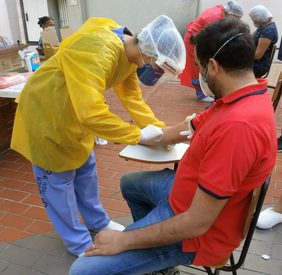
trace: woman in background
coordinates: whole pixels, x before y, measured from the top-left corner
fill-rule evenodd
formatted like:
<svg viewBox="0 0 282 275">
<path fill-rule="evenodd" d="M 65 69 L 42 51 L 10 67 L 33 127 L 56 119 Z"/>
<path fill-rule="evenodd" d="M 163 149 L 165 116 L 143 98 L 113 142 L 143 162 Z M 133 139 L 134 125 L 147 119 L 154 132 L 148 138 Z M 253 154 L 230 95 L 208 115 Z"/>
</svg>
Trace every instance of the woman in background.
<svg viewBox="0 0 282 275">
<path fill-rule="evenodd" d="M 278 33 L 275 22 L 272 21 L 273 16 L 269 10 L 265 7 L 261 5 L 257 5 L 249 11 L 249 15 L 257 29 L 253 35 L 256 46 L 255 58 L 254 67 L 254 73 L 256 77 L 261 77 L 269 71 L 271 63 L 270 59 L 273 45 L 277 43 L 278 39 Z"/>
<path fill-rule="evenodd" d="M 201 14 L 193 21 L 187 24 L 188 28 L 184 38 L 184 41 L 186 49 L 186 63 L 184 71 L 179 75 L 181 85 L 193 88 L 195 88 L 196 96 L 199 101 L 208 102 L 214 102 L 213 98 L 206 96 L 203 92 L 200 87 L 199 80 L 199 69 L 195 63 L 194 50 L 194 46 L 190 42 L 191 37 L 196 35 L 204 28 L 209 24 L 213 22 L 224 18 L 228 16 L 236 17 L 241 18 L 243 14 L 243 10 L 240 4 L 235 0 L 231 0 L 225 5 L 218 5 L 207 9 Z"/>
</svg>

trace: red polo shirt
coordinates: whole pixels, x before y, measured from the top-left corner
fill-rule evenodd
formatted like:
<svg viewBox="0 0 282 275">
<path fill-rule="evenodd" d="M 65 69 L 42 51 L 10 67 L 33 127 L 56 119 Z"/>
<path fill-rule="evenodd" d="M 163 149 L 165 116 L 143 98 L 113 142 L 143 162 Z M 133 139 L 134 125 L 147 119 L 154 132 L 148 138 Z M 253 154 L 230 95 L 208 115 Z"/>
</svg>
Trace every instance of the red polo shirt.
<svg viewBox="0 0 282 275">
<path fill-rule="evenodd" d="M 228 95 L 218 100 L 206 111 L 202 113 L 193 120 L 193 124 L 196 130 L 194 134 L 189 148 L 183 157 L 179 164 L 174 184 L 169 198 L 171 206 L 176 214 L 186 211 L 191 205 L 196 189 L 198 188 L 218 199 L 229 199 L 214 223 L 206 233 L 195 238 L 182 241 L 182 247 L 184 252 L 197 252 L 193 264 L 210 266 L 218 264 L 229 257 L 230 253 L 240 244 L 242 231 L 248 209 L 251 190 L 262 184 L 270 173 L 274 166 L 276 158 L 277 143 L 274 114 L 270 96 L 267 90 L 267 80 L 259 80 L 259 84 L 251 85 L 235 91 Z"/>
</svg>

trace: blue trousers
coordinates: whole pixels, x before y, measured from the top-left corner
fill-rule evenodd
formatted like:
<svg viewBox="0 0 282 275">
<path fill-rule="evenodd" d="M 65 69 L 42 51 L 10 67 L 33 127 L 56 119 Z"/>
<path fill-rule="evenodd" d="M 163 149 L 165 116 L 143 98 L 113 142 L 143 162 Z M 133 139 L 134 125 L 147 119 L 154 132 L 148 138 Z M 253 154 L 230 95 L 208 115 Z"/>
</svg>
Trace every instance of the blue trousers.
<svg viewBox="0 0 282 275">
<path fill-rule="evenodd" d="M 97 256 L 87 257 L 83 256 L 78 258 L 71 267 L 69 275 L 92 275 L 121 274 L 128 275 L 132 274 L 137 275 L 183 264 L 191 264 L 195 256 L 195 253 L 190 253 L 182 252 L 181 242 L 174 244 L 155 248 L 135 250 L 128 251 L 111 256 Z M 161 171 L 139 172 L 125 174 L 121 180 L 121 189 L 124 197 L 127 201 L 132 213 L 133 218 L 135 222 L 127 227 L 126 230 L 133 230 L 155 224 L 174 216 L 173 212 L 168 201 L 168 195 L 171 189 L 175 175 L 175 171 L 166 169 Z"/>
<path fill-rule="evenodd" d="M 43 204 L 54 227 L 63 240 L 67 250 L 74 255 L 78 255 L 84 252 L 88 247 L 92 245 L 92 239 L 88 229 L 98 231 L 107 226 L 110 220 L 99 200 L 96 166 L 96 162 L 94 152 L 92 152 L 86 163 L 81 167 L 77 169 L 64 172 L 56 173 L 43 169 L 33 164 L 33 170 Z M 80 212 L 85 224 L 80 223 L 79 213 Z"/>
</svg>

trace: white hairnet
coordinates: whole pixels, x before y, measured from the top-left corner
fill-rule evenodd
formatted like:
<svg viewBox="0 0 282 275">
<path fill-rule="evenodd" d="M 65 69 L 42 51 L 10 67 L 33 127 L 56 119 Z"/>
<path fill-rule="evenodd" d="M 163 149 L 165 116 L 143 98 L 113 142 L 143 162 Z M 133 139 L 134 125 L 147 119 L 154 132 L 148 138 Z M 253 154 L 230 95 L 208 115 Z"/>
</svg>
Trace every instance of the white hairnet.
<svg viewBox="0 0 282 275">
<path fill-rule="evenodd" d="M 273 18 L 272 14 L 271 13 L 265 6 L 261 5 L 256 5 L 256 6 L 252 8 L 249 12 L 249 15 L 253 20 L 261 22 L 266 22 Z"/>
<path fill-rule="evenodd" d="M 184 69 L 186 60 L 186 55 L 185 46 L 182 38 L 171 19 L 164 15 L 159 16 L 141 30 L 137 37 L 139 46 L 142 52 L 147 55 L 153 57 L 157 59 L 156 64 L 162 67 L 165 63 L 174 69 L 178 73 Z"/>
<path fill-rule="evenodd" d="M 238 17 L 242 17 L 243 15 L 243 9 L 241 5 L 238 1 L 234 0 L 229 0 L 231 1 L 228 1 L 226 5 L 224 7 L 225 12 L 228 14 L 233 15 Z"/>
</svg>

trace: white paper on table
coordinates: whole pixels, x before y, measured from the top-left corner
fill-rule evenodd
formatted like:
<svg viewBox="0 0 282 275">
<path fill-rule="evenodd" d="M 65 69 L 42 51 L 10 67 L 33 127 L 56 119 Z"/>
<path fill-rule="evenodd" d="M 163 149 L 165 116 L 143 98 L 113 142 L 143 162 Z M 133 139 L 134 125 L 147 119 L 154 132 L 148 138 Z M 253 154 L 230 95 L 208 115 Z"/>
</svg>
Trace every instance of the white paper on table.
<svg viewBox="0 0 282 275">
<path fill-rule="evenodd" d="M 0 97 L 11 98 L 16 98 L 20 93 L 24 87 L 24 86 L 26 83 L 27 82 L 23 82 L 17 85 L 8 87 L 4 89 L 0 89 Z"/>
<path fill-rule="evenodd" d="M 172 150 L 168 150 L 162 146 L 156 146 L 134 145 L 135 146 L 130 145 L 126 146 L 119 154 L 119 156 L 126 159 L 130 159 L 138 161 L 157 163 L 172 163 L 180 160 L 186 151 L 188 149 L 189 145 L 185 143 L 179 143 L 174 146 Z"/>
</svg>

